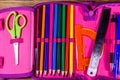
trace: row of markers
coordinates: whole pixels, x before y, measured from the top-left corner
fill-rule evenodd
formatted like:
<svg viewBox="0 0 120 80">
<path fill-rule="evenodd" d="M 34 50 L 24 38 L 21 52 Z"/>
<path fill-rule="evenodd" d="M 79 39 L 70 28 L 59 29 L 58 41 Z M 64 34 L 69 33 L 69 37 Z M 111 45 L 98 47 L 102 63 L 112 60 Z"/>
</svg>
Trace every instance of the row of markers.
<svg viewBox="0 0 120 80">
<path fill-rule="evenodd" d="M 59 74 L 57 75 L 68 76 L 72 76 L 73 72 L 73 60 L 74 42 L 74 34 L 73 36 L 74 30 L 74 7 L 73 5 L 55 4 L 46 4 L 48 5 L 43 5 L 37 8 L 36 11 L 36 18 L 37 36 L 36 53 L 35 60 L 36 58 L 36 75 L 39 76 L 47 75 L 49 74 L 54 75 Z"/>
</svg>

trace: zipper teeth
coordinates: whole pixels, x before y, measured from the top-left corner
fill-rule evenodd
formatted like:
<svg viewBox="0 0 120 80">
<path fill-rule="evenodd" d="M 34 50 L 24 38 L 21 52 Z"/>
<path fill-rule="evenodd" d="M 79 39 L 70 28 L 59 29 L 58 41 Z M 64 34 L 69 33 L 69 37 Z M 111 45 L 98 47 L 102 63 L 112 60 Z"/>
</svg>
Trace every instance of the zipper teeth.
<svg viewBox="0 0 120 80">
<path fill-rule="evenodd" d="M 54 4 L 67 4 L 65 5 L 70 4 L 75 4 L 73 5 L 83 6 L 81 7 L 86 8 L 86 5 L 90 4 L 94 4 L 93 5 L 99 2 L 92 3 L 90 2 L 86 3 L 88 2 L 84 2 L 72 1 L 73 2 L 67 1 L 52 1 L 46 2 L 48 1 L 44 2 L 41 2 L 37 4 L 34 6 L 32 7 L 36 8 L 41 5 L 46 4 L 51 4 L 49 3 Z M 103 3 L 99 4 L 95 9 L 92 10 L 94 11 L 101 7 L 105 7 L 114 6 L 120 6 L 120 3 L 116 3 L 118 2 L 114 3 L 105 3 L 101 4 Z"/>
</svg>

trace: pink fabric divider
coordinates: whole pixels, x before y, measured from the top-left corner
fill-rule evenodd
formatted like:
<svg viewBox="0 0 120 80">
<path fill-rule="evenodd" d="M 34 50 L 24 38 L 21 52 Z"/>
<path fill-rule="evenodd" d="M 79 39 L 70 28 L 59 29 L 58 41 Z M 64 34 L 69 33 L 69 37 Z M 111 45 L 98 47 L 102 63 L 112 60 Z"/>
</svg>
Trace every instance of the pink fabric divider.
<svg viewBox="0 0 120 80">
<path fill-rule="evenodd" d="M 4 64 L 2 69 L 0 69 L 0 77 L 5 77 L 14 78 L 18 77 L 18 78 L 22 77 L 26 77 L 31 75 L 31 71 L 33 70 L 33 65 L 32 61 L 33 59 L 34 39 L 33 41 L 34 37 L 34 24 L 33 26 L 34 22 L 34 13 L 35 12 L 31 11 L 29 11 L 34 9 L 24 8 L 26 9 L 22 8 L 9 8 L 11 9 L 0 10 L 0 18 L 3 18 L 5 23 L 6 21 L 6 19 L 8 15 L 11 11 L 15 11 L 19 14 L 23 14 L 26 18 L 27 22 L 26 20 L 26 26 L 22 29 L 21 38 L 22 40 L 23 38 L 24 42 L 19 44 L 19 64 L 17 65 L 16 66 L 15 62 L 14 47 L 12 46 L 14 45 L 10 44 L 16 42 L 16 41 L 20 42 L 22 41 L 18 39 L 12 40 L 10 39 L 13 39 L 12 38 L 9 32 L 7 30 L 5 25 L 4 30 L 0 31 L 0 45 L 3 47 L 0 47 L 0 56 L 4 57 Z M 12 27 L 13 25 L 13 16 L 12 16 L 9 21 L 9 26 Z M 22 24 L 23 23 L 23 19 L 19 19 L 19 24 Z M 11 41 L 11 43 L 9 42 Z"/>
<path fill-rule="evenodd" d="M 15 42 L 22 43 L 23 43 L 23 38 L 14 38 L 16 39 L 12 39 L 10 40 L 10 44 L 17 43 Z"/>
</svg>

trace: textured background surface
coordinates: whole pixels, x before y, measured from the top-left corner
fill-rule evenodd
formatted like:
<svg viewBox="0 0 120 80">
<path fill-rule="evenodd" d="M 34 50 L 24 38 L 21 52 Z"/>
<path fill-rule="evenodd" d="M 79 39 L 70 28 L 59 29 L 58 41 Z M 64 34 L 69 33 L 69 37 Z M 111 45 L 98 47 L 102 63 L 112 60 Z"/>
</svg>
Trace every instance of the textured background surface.
<svg viewBox="0 0 120 80">
<path fill-rule="evenodd" d="M 105 2 L 109 2 L 107 1 L 111 2 L 120 1 L 120 0 L 0 0 L 0 9 L 9 7 L 20 6 L 32 6 L 36 4 L 41 2 L 54 1 L 77 1 L 75 2 L 84 1 L 93 1 L 102 2 L 100 1 Z M 22 79 L 1 79 L 0 77 L 0 80 L 32 80 L 30 78 Z"/>
</svg>

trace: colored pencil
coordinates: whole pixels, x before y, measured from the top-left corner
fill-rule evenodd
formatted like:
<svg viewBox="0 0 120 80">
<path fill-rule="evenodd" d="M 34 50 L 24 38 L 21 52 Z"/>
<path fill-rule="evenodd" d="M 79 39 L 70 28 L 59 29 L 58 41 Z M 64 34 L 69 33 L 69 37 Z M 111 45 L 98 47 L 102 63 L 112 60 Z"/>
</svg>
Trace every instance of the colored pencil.
<svg viewBox="0 0 120 80">
<path fill-rule="evenodd" d="M 49 48 L 49 43 L 47 42 L 45 42 L 44 55 L 44 75 L 46 75 L 48 70 L 48 60 L 49 56 L 48 58 Z M 45 38 L 49 38 L 49 24 L 50 10 L 50 5 L 48 3 L 46 6 L 46 17 L 45 30 Z"/>
<path fill-rule="evenodd" d="M 67 39 L 66 42 L 66 46 L 65 59 L 65 76 L 67 76 L 69 69 L 69 41 L 67 43 Z M 68 37 L 69 39 L 70 37 L 70 5 L 67 5 L 67 16 L 66 14 L 67 18 L 66 22 L 67 20 L 66 29 L 66 38 L 69 40 Z"/>
<path fill-rule="evenodd" d="M 66 5 L 62 5 L 62 38 L 65 38 L 66 37 L 65 33 L 66 35 Z M 64 76 L 64 70 L 65 66 L 64 68 L 65 64 L 64 66 L 65 62 L 64 64 L 65 60 L 65 42 L 62 42 L 62 47 L 61 60 L 61 66 L 62 76 Z"/>
<path fill-rule="evenodd" d="M 37 8 L 36 13 L 37 17 L 36 15 L 36 19 L 37 33 L 37 38 L 40 38 L 41 37 L 40 32 L 41 32 L 42 20 L 42 6 L 39 7 L 41 8 Z M 36 55 L 35 58 L 36 56 L 36 74 L 38 77 L 39 73 L 39 69 L 40 65 L 39 67 L 40 63 L 39 65 L 40 61 L 40 42 L 37 42 L 36 47 L 37 45 L 36 52 L 35 51 Z"/>
<path fill-rule="evenodd" d="M 41 46 L 40 57 L 40 77 L 42 75 L 43 69 L 43 62 L 44 58 L 43 60 L 44 56 L 44 42 L 41 42 Z M 42 18 L 42 25 L 41 38 L 44 38 L 45 30 L 45 19 L 46 7 L 47 6 L 43 5 Z"/>
<path fill-rule="evenodd" d="M 72 4 L 70 7 L 70 38 L 73 38 L 73 32 L 74 34 L 73 30 L 74 22 L 73 24 L 74 14 L 74 6 Z M 70 42 L 70 49 L 69 62 L 69 68 L 70 76 L 72 76 L 73 70 L 73 42 Z"/>
<path fill-rule="evenodd" d="M 55 6 L 54 13 L 54 25 L 53 38 L 57 38 L 57 26 L 58 22 L 57 24 L 58 16 L 58 4 L 55 4 L 54 8 Z M 55 75 L 56 67 L 56 59 L 57 47 L 57 43 L 55 42 L 53 42 L 53 51 L 52 64 L 52 72 L 53 70 L 52 74 Z"/>
<path fill-rule="evenodd" d="M 58 34 L 57 38 L 60 38 L 62 37 L 62 33 L 61 35 L 62 31 L 62 26 L 61 28 L 62 24 L 61 26 L 62 20 L 61 22 L 62 17 L 61 19 L 62 13 L 62 5 L 60 4 L 58 4 L 58 31 L 57 36 Z M 60 74 L 60 70 L 61 62 L 60 64 L 61 53 L 61 49 L 62 47 L 61 42 L 58 42 L 57 45 L 57 68 L 58 74 Z M 60 40 L 61 40 L 62 39 L 60 39 Z"/>
<path fill-rule="evenodd" d="M 53 35 L 52 37 L 53 33 L 53 4 L 50 4 L 50 25 L 49 38 L 49 74 L 51 74 L 52 64 L 52 39 Z"/>
</svg>

